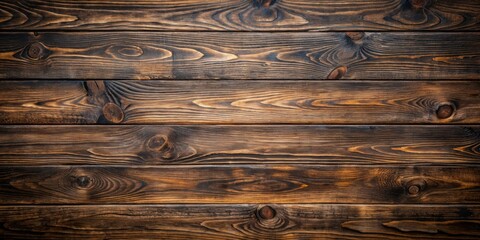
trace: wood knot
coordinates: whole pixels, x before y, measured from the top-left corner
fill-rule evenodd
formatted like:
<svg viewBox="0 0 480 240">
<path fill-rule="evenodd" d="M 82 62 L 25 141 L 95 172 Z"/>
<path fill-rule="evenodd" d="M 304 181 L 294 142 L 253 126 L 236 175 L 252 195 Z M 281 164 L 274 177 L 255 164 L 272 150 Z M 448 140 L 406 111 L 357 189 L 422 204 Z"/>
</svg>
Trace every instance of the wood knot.
<svg viewBox="0 0 480 240">
<path fill-rule="evenodd" d="M 124 114 L 122 109 L 117 105 L 114 103 L 110 103 L 112 102 L 105 104 L 103 108 L 103 114 L 106 120 L 112 123 L 118 123 L 122 122 L 124 118 Z"/>
<path fill-rule="evenodd" d="M 332 71 L 331 71 L 327 77 L 327 79 L 331 80 L 340 79 L 346 74 L 347 68 L 348 67 L 343 66 L 341 66 L 336 68 Z"/>
<path fill-rule="evenodd" d="M 145 144 L 146 148 L 145 157 L 148 159 L 157 159 L 168 160 L 177 159 L 181 153 L 183 148 L 180 143 L 178 146 L 176 146 L 171 142 L 167 136 L 163 135 L 156 135 L 147 140 Z M 178 147 L 181 149 L 178 151 L 177 147 Z"/>
<path fill-rule="evenodd" d="M 411 195 L 415 195 L 419 193 L 420 191 L 420 187 L 416 185 L 412 185 L 408 187 L 408 193 Z"/>
<path fill-rule="evenodd" d="M 147 148 L 150 150 L 156 151 L 160 151 L 165 148 L 167 147 L 167 138 L 164 136 L 158 136 L 158 135 L 149 139 L 147 143 Z"/>
<path fill-rule="evenodd" d="M 91 182 L 91 179 L 87 176 L 79 176 L 78 178 L 77 176 L 75 183 L 76 181 L 77 186 L 79 186 L 81 188 L 85 188 L 89 186 Z"/>
<path fill-rule="evenodd" d="M 445 103 L 438 106 L 438 107 L 436 111 L 437 118 L 440 119 L 446 119 L 452 117 L 454 114 L 456 109 L 454 104 L 450 103 Z"/>
<path fill-rule="evenodd" d="M 431 1 L 427 0 L 409 0 L 409 2 L 413 9 L 422 9 L 428 6 L 429 4 L 430 6 Z"/>
<path fill-rule="evenodd" d="M 365 33 L 363 32 L 346 32 L 345 35 L 350 39 L 353 41 L 358 41 L 362 39 L 365 35 Z"/>
<path fill-rule="evenodd" d="M 422 179 L 416 179 L 411 181 L 406 184 L 406 190 L 409 195 L 414 196 L 418 195 L 420 192 L 426 188 L 426 182 Z"/>
<path fill-rule="evenodd" d="M 271 6 L 276 3 L 276 0 L 253 0 L 253 5 L 257 8 L 261 8 L 261 7 L 265 8 L 269 8 Z"/>
<path fill-rule="evenodd" d="M 257 210 L 257 215 L 260 219 L 267 220 L 273 219 L 276 215 L 276 212 L 272 207 L 268 206 L 264 206 Z"/>
<path fill-rule="evenodd" d="M 31 59 L 37 60 L 44 56 L 45 50 L 45 48 L 42 43 L 36 42 L 34 43 L 33 43 L 28 47 L 27 54 Z"/>
<path fill-rule="evenodd" d="M 288 217 L 288 213 L 282 209 L 274 209 L 273 207 L 266 205 L 263 206 L 259 206 L 256 210 L 255 214 L 256 218 L 250 222 L 250 226 L 247 228 L 257 232 L 272 232 L 270 231 L 280 232 L 285 231 L 298 225 Z"/>
</svg>

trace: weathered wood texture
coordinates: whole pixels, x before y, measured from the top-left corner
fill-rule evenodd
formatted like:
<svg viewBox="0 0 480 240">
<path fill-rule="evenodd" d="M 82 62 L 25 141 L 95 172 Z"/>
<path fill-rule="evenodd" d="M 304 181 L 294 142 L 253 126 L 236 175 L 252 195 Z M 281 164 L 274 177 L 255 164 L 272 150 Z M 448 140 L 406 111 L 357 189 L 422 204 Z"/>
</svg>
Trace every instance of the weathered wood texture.
<svg viewBox="0 0 480 240">
<path fill-rule="evenodd" d="M 480 163 L 480 126 L 286 126 L 282 125 L 276 126 L 42 126 L 0 126 L 0 166 L 63 165 L 130 165 L 205 164 L 244 164 L 293 163 L 335 165 L 347 164 L 366 165 L 372 164 L 379 165 L 427 165 L 436 164 L 447 165 L 476 164 Z"/>
<path fill-rule="evenodd" d="M 480 0 L 198 0 L 5 0 L 0 2 L 0 239 L 327 239 L 480 239 Z"/>
<path fill-rule="evenodd" d="M 480 124 L 480 81 L 437 81 L 433 82 L 375 81 L 235 81 L 3 81 L 0 90 L 0 124 L 89 124 L 100 123 L 133 124 L 273 124 L 405 124 L 421 123 L 442 124 Z"/>
<path fill-rule="evenodd" d="M 108 203 L 423 203 L 428 204 L 441 203 L 474 204 L 480 202 L 480 167 L 474 165 L 458 167 L 439 166 L 393 167 L 360 166 L 278 165 L 232 165 L 226 166 L 207 165 L 203 166 L 147 166 L 143 167 L 127 166 L 76 166 L 0 167 L 0 204 L 85 204 Z"/>
<path fill-rule="evenodd" d="M 469 206 L 454 206 L 435 205 L 431 206 L 409 205 L 244 205 L 118 205 L 92 206 L 63 206 L 20 206 L 0 207 L 0 235 L 8 239 L 82 239 L 88 238 L 101 239 L 214 239 L 457 239 L 478 239 L 480 235 L 480 209 L 477 205 Z M 273 214 L 264 216 L 265 208 L 270 209 Z"/>
<path fill-rule="evenodd" d="M 106 0 L 2 0 L 0 4 L 0 29 L 25 30 L 142 30 L 205 31 L 283 31 L 374 30 L 480 30 L 480 2 L 475 0 L 359 0 L 338 1 L 334 0 L 215 0 L 179 0 L 175 1 L 161 0 L 140 1 Z"/>
<path fill-rule="evenodd" d="M 327 79 L 476 79 L 480 78 L 480 33 L 411 33 L 388 33 L 370 32 L 362 34 L 346 34 L 341 32 L 317 33 L 293 33 L 177 32 L 172 33 L 152 32 L 65 32 L 61 33 L 0 33 L 0 78 L 11 79 L 68 79 L 72 78 L 81 79 Z"/>
</svg>

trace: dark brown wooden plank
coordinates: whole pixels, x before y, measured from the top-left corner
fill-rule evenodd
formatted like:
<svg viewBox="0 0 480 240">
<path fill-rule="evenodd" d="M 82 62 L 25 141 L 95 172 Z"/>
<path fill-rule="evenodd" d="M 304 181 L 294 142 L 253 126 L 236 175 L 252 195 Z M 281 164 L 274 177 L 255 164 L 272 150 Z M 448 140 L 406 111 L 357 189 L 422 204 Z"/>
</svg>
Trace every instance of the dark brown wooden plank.
<svg viewBox="0 0 480 240">
<path fill-rule="evenodd" d="M 4 167 L 0 168 L 0 204 L 54 204 L 139 203 L 430 203 L 474 204 L 480 202 L 480 169 L 477 165 L 452 167 L 428 166 L 390 167 L 362 166 L 277 165 L 264 166 L 260 165 L 231 165 L 227 166 L 208 165 L 204 166 L 146 166 L 142 167 L 98 166 L 78 166 Z"/>
<path fill-rule="evenodd" d="M 471 206 L 419 205 L 147 205 L 63 206 L 0 206 L 0 234 L 7 239 L 76 239 L 92 238 L 97 239 L 251 239 L 426 239 L 478 239 L 480 235 L 480 207 L 476 205 Z M 269 211 L 274 214 L 266 215 Z"/>
<path fill-rule="evenodd" d="M 67 79 L 71 78 L 84 79 L 325 79 L 475 79 L 480 78 L 480 33 L 467 33 L 463 32 L 451 33 L 391 33 L 367 32 L 364 36 L 339 32 L 317 33 L 249 33 L 227 32 L 223 33 L 181 32 L 172 33 L 152 32 L 64 32 L 60 33 L 0 33 L 0 78 L 11 79 Z"/>
<path fill-rule="evenodd" d="M 179 0 L 175 1 L 159 0 L 140 1 L 104 0 L 89 0 L 85 1 L 71 0 L 2 0 L 0 4 L 0 29 L 25 30 L 112 30 L 154 30 L 227 31 L 231 30 L 250 31 L 295 31 L 384 30 L 480 30 L 480 2 L 475 0 L 458 0 L 454 1 L 444 0 L 356 0 L 339 1 L 331 0 L 228 0 Z"/>
<path fill-rule="evenodd" d="M 367 165 L 371 164 L 422 165 L 438 164 L 445 165 L 475 164 L 480 163 L 480 126 L 474 126 L 297 126 L 177 126 L 35 126 L 0 126 L 0 166 L 23 165 L 138 165 L 197 164 L 249 164 L 294 163 L 335 165 L 346 164 Z"/>
<path fill-rule="evenodd" d="M 416 123 L 447 124 L 478 124 L 480 120 L 480 81 L 439 81 L 433 82 L 371 81 L 231 81 L 3 81 L 0 90 L 0 124 L 82 124 L 89 123 L 146 124 L 329 124 L 412 124 Z"/>
</svg>

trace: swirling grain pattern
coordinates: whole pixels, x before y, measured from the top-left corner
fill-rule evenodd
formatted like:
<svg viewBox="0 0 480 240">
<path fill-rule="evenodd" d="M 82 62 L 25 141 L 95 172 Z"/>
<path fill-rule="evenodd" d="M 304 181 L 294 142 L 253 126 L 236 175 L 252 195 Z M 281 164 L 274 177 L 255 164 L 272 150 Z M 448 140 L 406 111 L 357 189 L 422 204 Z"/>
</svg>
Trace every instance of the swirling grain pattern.
<svg viewBox="0 0 480 240">
<path fill-rule="evenodd" d="M 477 164 L 480 159 L 480 126 L 297 126 L 140 126 L 0 126 L 0 166 L 64 165 L 153 165 L 224 164 L 311 164 L 338 165 L 345 164 L 368 165 L 428 165 L 435 164 L 446 165 Z"/>
<path fill-rule="evenodd" d="M 73 167 L 55 166 L 0 167 L 0 204 L 49 204 L 148 203 L 316 203 L 423 203 L 433 204 L 454 203 L 474 204 L 480 202 L 480 168 L 476 165 L 452 167 L 444 166 L 396 166 L 378 167 L 374 165 L 367 166 L 273 165 L 231 165 L 227 166 L 213 165 L 191 166 L 109 166 L 77 166 Z M 412 187 L 419 190 L 415 192 L 409 191 Z"/>
<path fill-rule="evenodd" d="M 192 205 L 119 205 L 85 206 L 24 206 L 0 207 L 0 234 L 9 239 L 19 239 L 27 237 L 31 239 L 64 239 L 66 235 L 70 239 L 130 239 L 134 238 L 165 239 L 268 239 L 316 239 L 320 238 L 363 239 L 401 239 L 410 238 L 433 239 L 477 239 L 480 234 L 478 230 L 480 224 L 478 220 L 480 209 L 478 205 L 463 206 L 455 205 L 451 206 L 439 205 L 428 206 L 410 205 L 392 205 L 324 204 L 320 205 L 302 204 L 291 205 L 287 204 L 273 204 L 268 206 L 275 210 L 276 214 L 272 219 L 265 220 L 258 217 L 258 211 L 264 205 L 223 205 L 213 204 L 207 205 L 196 204 Z M 402 212 L 409 212 L 412 216 L 407 216 Z"/>
<path fill-rule="evenodd" d="M 59 119 L 76 119 L 72 122 L 79 123 L 88 123 L 97 118 L 102 106 L 97 105 L 102 102 L 101 98 L 93 96 L 91 92 L 86 91 L 84 86 L 85 82 L 44 82 L 40 81 L 24 82 L 11 82 L 3 81 L 0 90 L 0 121 L 2 124 L 17 123 L 41 123 L 40 119 L 45 119 L 44 123 L 51 122 L 51 123 L 58 122 Z M 90 91 L 95 91 L 94 87 L 89 87 Z M 92 81 L 90 84 L 101 83 Z"/>
<path fill-rule="evenodd" d="M 3 81 L 0 90 L 0 123 L 7 124 L 83 124 L 87 123 L 114 124 L 403 124 L 407 123 L 450 124 L 476 124 L 480 122 L 480 81 L 438 81 L 434 82 L 416 81 L 407 82 L 399 81 L 225 81 L 155 81 Z M 445 108 L 451 111 L 438 111 Z"/>
<path fill-rule="evenodd" d="M 215 240 L 406 239 L 480 239 L 480 33 L 480 0 L 63 0 L 1 0 L 0 10 L 0 239 L 183 239 Z"/>
<path fill-rule="evenodd" d="M 0 78 L 5 79 L 180 79 L 348 79 L 480 79 L 480 33 L 417 33 L 367 32 L 360 37 L 347 33 L 338 32 L 318 33 L 246 33 L 228 32 L 224 33 L 180 32 L 169 33 L 155 32 L 66 32 L 24 33 L 6 32 L 0 34 Z"/>
<path fill-rule="evenodd" d="M 480 30 L 480 2 L 473 0 L 425 0 L 421 1 L 407 0 L 349 0 L 345 1 L 325 0 L 231 0 L 227 1 L 217 0 L 179 0 L 175 1 L 165 0 L 133 1 L 115 0 L 102 1 L 96 0 L 2 0 L 0 4 L 0 30 L 29 30 L 33 31 L 42 30 L 162 30 L 185 31 L 302 31 L 387 30 L 391 31 L 404 30 L 414 31 L 419 30 Z"/>
</svg>

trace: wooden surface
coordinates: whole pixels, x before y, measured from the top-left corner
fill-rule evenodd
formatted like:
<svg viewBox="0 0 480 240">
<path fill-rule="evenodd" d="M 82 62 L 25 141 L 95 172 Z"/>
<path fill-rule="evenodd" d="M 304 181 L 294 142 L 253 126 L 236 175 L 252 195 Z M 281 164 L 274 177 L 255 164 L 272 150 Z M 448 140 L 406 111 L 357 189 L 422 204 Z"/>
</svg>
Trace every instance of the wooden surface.
<svg viewBox="0 0 480 240">
<path fill-rule="evenodd" d="M 476 124 L 480 123 L 480 81 L 443 81 L 435 82 L 413 81 L 257 81 L 157 81 L 4 81 L 0 93 L 0 123 L 7 124 L 93 124 L 98 123 L 121 124 L 409 124 Z M 445 106 L 453 111 L 446 114 L 439 111 Z"/>
<path fill-rule="evenodd" d="M 9 239 L 65 239 L 65 235 L 70 239 L 129 239 L 136 238 L 155 239 L 302 239 L 449 239 L 478 239 L 480 235 L 479 227 L 480 207 L 476 205 L 470 206 L 448 205 L 333 205 L 329 204 L 323 205 L 248 205 L 114 205 L 92 206 L 18 206 L 0 207 L 0 221 L 5 223 L 0 228 L 0 234 Z M 274 211 L 273 217 L 265 219 L 260 213 L 267 206 Z"/>
<path fill-rule="evenodd" d="M 480 126 L 305 126 L 301 125 L 291 126 L 280 125 L 274 126 L 146 126 L 4 126 L 0 127 L 0 166 L 62 165 L 141 165 L 238 164 L 320 164 L 333 166 L 342 164 L 399 166 L 426 165 L 436 164 L 443 165 L 477 164 L 480 159 Z"/>
<path fill-rule="evenodd" d="M 1 167 L 0 172 L 0 191 L 3 196 L 0 200 L 1 204 L 64 204 L 159 203 L 327 203 L 447 203 L 453 204 L 457 203 L 474 204 L 480 202 L 480 168 L 476 166 L 448 167 L 429 166 L 405 167 L 378 167 L 374 165 L 366 166 L 271 165 L 267 166 L 259 165 L 206 165 L 200 166 L 77 166 Z"/>
<path fill-rule="evenodd" d="M 0 29 L 23 30 L 157 30 L 184 31 L 319 31 L 368 30 L 372 31 L 381 30 L 395 31 L 400 30 L 480 30 L 480 3 L 476 0 L 428 0 L 424 1 L 404 0 L 346 0 L 342 1 L 328 0 L 231 0 L 227 1 L 217 0 L 178 0 L 174 1 L 160 0 L 141 1 L 103 0 L 3 0 L 0 4 Z"/>
<path fill-rule="evenodd" d="M 183 32 L 48 32 L 42 33 L 8 32 L 0 34 L 0 78 L 9 79 L 155 79 L 350 79 L 476 79 L 480 77 L 480 34 L 460 32 L 438 33 L 415 33 L 369 32 L 358 35 L 341 32 L 313 33 L 293 33 Z"/>
<path fill-rule="evenodd" d="M 376 239 L 480 239 L 480 0 L 204 0 L 2 0 L 0 4 L 0 239 L 86 239 L 251 240 Z"/>
</svg>

